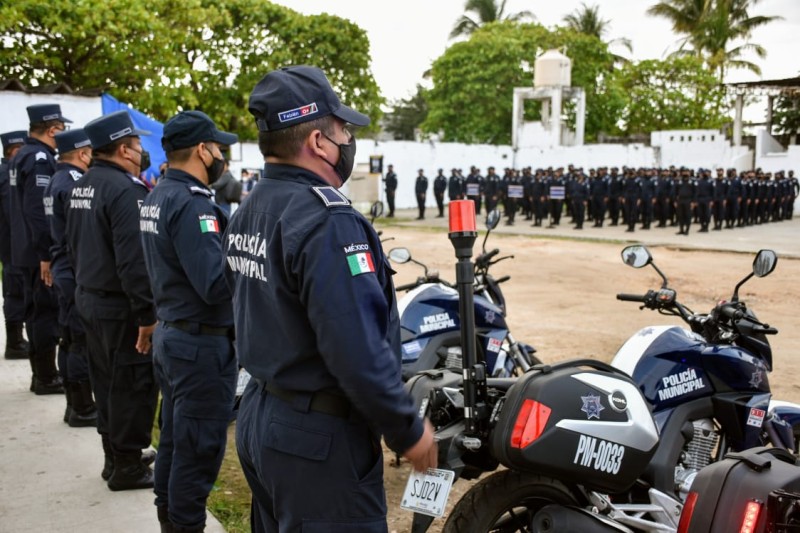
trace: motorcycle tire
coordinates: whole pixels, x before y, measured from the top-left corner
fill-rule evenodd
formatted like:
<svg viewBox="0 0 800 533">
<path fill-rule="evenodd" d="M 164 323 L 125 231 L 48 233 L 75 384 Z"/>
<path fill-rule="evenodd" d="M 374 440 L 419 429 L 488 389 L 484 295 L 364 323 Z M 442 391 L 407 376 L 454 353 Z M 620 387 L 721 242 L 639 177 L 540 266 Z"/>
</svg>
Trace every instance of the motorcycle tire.
<svg viewBox="0 0 800 533">
<path fill-rule="evenodd" d="M 476 484 L 459 500 L 448 517 L 443 529 L 443 533 L 526 532 L 532 531 L 532 521 L 535 514 L 542 508 L 549 504 L 576 505 L 580 503 L 573 492 L 563 483 L 555 479 L 539 475 L 525 474 L 509 470 L 504 470 L 495 473 Z"/>
</svg>

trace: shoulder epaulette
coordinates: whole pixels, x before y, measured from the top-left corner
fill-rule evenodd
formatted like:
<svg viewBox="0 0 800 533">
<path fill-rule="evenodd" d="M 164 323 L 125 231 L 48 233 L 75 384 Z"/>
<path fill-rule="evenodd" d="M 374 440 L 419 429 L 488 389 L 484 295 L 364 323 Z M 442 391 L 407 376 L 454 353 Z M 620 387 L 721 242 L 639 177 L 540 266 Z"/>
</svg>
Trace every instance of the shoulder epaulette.
<svg viewBox="0 0 800 533">
<path fill-rule="evenodd" d="M 201 187 L 195 186 L 191 186 L 190 185 L 189 190 L 192 194 L 200 194 L 205 196 L 209 198 L 213 196 L 214 193 L 208 189 Z"/>
<path fill-rule="evenodd" d="M 327 207 L 340 206 L 349 206 L 350 202 L 345 196 L 333 187 L 329 186 L 317 187 L 315 186 L 310 188 L 323 202 Z"/>
</svg>

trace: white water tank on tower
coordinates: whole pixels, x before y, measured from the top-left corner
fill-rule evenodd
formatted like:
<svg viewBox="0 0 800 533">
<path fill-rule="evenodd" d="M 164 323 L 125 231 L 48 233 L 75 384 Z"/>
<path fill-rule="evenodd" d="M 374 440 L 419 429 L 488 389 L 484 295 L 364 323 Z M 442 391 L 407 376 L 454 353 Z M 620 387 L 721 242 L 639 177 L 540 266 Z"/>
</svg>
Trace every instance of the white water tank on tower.
<svg viewBox="0 0 800 533">
<path fill-rule="evenodd" d="M 547 51 L 537 58 L 535 62 L 534 83 L 534 88 L 545 87 L 571 87 L 571 59 L 557 50 L 553 49 Z"/>
</svg>

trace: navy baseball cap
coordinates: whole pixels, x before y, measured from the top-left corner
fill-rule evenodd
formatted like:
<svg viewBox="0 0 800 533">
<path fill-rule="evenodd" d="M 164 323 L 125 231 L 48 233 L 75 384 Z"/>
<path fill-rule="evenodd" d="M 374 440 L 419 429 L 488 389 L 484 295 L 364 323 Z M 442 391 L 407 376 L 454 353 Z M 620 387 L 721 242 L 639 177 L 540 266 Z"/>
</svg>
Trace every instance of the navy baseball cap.
<svg viewBox="0 0 800 533">
<path fill-rule="evenodd" d="M 136 129 L 127 111 L 121 110 L 95 119 L 85 125 L 84 130 L 91 142 L 93 148 L 97 149 L 110 144 L 124 137 L 135 136 L 150 135 L 150 131 L 140 130 Z"/>
<path fill-rule="evenodd" d="M 37 104 L 29 106 L 26 108 L 30 123 L 33 124 L 55 120 L 66 123 L 72 123 L 72 121 L 65 117 L 63 115 L 59 104 Z"/>
<path fill-rule="evenodd" d="M 321 69 L 309 66 L 289 66 L 270 72 L 259 81 L 251 94 L 248 107 L 250 112 L 256 119 L 256 123 L 259 131 L 275 131 L 327 116 L 331 114 L 348 123 L 358 126 L 366 126 L 370 124 L 369 117 L 342 104 Z"/>
<path fill-rule="evenodd" d="M 55 135 L 55 139 L 57 147 L 58 153 L 62 154 L 85 147 L 91 146 L 91 142 L 84 129 L 73 129 L 71 130 L 62 132 Z"/>
<path fill-rule="evenodd" d="M 4 150 L 7 149 L 13 145 L 19 144 L 23 144 L 25 140 L 28 135 L 27 131 L 22 130 L 18 131 L 13 131 L 0 134 L 0 141 Z"/>
<path fill-rule="evenodd" d="M 184 111 L 174 116 L 167 121 L 163 129 L 162 145 L 166 153 L 183 148 L 191 147 L 203 142 L 215 142 L 227 146 L 234 144 L 238 141 L 238 135 L 220 131 L 211 118 L 201 111 Z"/>
</svg>

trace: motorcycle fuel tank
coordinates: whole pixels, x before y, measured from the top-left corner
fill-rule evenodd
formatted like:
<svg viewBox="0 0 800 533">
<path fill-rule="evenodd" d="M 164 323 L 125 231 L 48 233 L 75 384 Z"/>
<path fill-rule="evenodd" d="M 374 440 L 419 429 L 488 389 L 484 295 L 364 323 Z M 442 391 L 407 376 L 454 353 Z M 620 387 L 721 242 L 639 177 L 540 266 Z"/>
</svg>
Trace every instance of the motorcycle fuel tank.
<svg viewBox="0 0 800 533">
<path fill-rule="evenodd" d="M 726 392 L 761 393 L 770 391 L 766 366 L 764 362 L 738 346 L 710 344 L 701 336 L 678 326 L 654 326 L 644 328 L 631 337 L 619 350 L 611 364 L 633 377 L 646 399 L 657 411 L 698 398 Z"/>
</svg>

